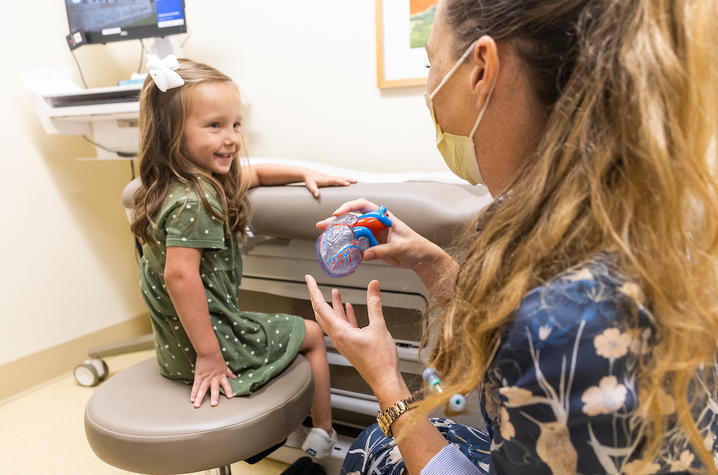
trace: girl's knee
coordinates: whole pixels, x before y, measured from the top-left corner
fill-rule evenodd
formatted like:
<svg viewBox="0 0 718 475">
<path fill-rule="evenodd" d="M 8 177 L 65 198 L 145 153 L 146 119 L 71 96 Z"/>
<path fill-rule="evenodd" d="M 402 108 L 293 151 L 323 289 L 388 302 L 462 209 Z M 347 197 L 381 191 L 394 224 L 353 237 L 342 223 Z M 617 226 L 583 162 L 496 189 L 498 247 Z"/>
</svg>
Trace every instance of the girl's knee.
<svg viewBox="0 0 718 475">
<path fill-rule="evenodd" d="M 303 347 L 309 347 L 320 346 L 318 345 L 324 346 L 324 335 L 322 330 L 318 323 L 312 320 L 304 320 L 306 329 L 306 332 Z"/>
<path fill-rule="evenodd" d="M 308 337 L 310 336 L 314 338 L 323 337 L 323 332 L 321 328 L 317 322 L 312 320 L 305 320 L 306 333 Z"/>
</svg>

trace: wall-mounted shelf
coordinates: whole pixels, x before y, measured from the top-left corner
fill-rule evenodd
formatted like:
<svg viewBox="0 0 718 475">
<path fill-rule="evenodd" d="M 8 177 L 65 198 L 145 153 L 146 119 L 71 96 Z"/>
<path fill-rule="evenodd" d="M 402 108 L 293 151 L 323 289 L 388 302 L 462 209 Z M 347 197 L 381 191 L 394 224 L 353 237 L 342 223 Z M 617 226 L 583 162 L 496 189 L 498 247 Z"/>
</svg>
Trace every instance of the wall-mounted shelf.
<svg viewBox="0 0 718 475">
<path fill-rule="evenodd" d="M 65 93 L 47 94 L 38 96 L 37 103 L 38 114 L 47 133 L 55 134 L 86 135 L 108 149 L 131 153 L 136 153 L 139 145 L 139 132 L 138 125 L 140 84 L 135 85 L 88 89 Z M 97 146 L 97 159 L 127 159 Z"/>
</svg>

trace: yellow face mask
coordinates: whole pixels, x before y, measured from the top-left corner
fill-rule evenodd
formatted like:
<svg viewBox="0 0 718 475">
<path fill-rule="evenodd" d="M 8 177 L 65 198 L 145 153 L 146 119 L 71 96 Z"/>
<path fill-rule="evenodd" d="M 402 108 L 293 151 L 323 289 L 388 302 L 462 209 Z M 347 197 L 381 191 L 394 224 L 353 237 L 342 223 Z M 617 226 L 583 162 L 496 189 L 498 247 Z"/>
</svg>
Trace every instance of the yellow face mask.
<svg viewBox="0 0 718 475">
<path fill-rule="evenodd" d="M 448 166 L 454 174 L 474 185 L 484 183 L 478 164 L 473 137 L 486 110 L 492 95 L 495 83 L 495 78 L 488 95 L 486 101 L 477 118 L 469 136 L 461 136 L 443 132 L 436 119 L 432 100 L 437 93 L 472 52 L 474 47 L 474 42 L 446 75 L 431 94 L 425 93 L 426 102 L 436 129 L 436 144 L 438 149 Z"/>
</svg>

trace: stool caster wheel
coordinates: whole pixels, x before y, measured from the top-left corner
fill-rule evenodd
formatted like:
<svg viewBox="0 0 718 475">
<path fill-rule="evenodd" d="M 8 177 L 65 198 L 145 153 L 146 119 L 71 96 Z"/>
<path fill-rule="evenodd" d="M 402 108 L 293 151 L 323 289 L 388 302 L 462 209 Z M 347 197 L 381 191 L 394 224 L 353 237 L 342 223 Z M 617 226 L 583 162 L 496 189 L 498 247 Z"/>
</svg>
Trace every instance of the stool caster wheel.
<svg viewBox="0 0 718 475">
<path fill-rule="evenodd" d="M 95 386 L 108 375 L 108 367 L 105 361 L 101 359 L 94 358 L 86 360 L 75 367 L 73 373 L 77 383 L 82 386 L 87 387 L 91 387 Z"/>
</svg>

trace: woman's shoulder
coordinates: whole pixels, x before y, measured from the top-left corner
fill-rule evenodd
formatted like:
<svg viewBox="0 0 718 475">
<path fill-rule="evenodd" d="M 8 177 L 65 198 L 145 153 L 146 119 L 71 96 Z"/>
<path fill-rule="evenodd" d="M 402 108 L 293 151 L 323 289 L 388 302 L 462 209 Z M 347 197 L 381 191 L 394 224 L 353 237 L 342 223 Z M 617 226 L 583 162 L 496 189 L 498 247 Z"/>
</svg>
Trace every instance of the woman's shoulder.
<svg viewBox="0 0 718 475">
<path fill-rule="evenodd" d="M 628 340 L 628 333 L 636 331 L 634 315 L 638 317 L 638 326 L 650 330 L 653 318 L 646 307 L 645 299 L 639 285 L 624 275 L 617 266 L 615 256 L 609 253 L 600 253 L 583 263 L 565 271 L 549 281 L 533 289 L 526 294 L 514 315 L 513 323 L 508 330 L 507 340 L 521 340 L 525 342 L 526 338 L 533 338 L 544 343 L 566 344 L 580 331 L 584 337 L 594 336 L 605 333 L 621 335 Z"/>
</svg>

